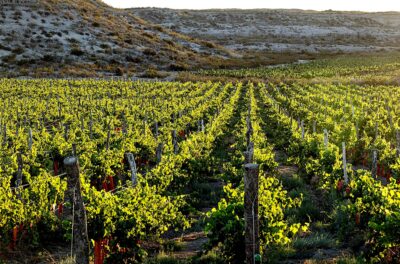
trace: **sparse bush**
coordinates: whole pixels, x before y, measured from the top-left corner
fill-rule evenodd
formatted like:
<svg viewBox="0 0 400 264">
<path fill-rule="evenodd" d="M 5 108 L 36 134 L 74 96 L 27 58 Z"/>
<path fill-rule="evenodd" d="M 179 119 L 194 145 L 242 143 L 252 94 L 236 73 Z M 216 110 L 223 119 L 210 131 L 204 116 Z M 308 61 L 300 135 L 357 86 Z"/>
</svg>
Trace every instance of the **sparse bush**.
<svg viewBox="0 0 400 264">
<path fill-rule="evenodd" d="M 142 77 L 147 78 L 161 78 L 166 77 L 162 74 L 156 69 L 152 67 L 151 67 L 146 70 L 146 71 L 142 76 Z"/>
<path fill-rule="evenodd" d="M 53 56 L 49 54 L 45 54 L 42 58 L 42 61 L 49 62 L 55 62 L 56 58 Z"/>
<path fill-rule="evenodd" d="M 20 59 L 22 60 L 18 60 L 17 63 L 18 66 L 29 66 L 35 63 L 36 61 L 33 59 Z"/>
<path fill-rule="evenodd" d="M 8 51 L 9 51 L 13 50 L 9 47 L 5 46 L 0 43 L 0 49 Z"/>
<path fill-rule="evenodd" d="M 125 43 L 130 44 L 132 45 L 133 43 L 132 39 L 128 38 L 124 40 Z"/>
<path fill-rule="evenodd" d="M 66 40 L 70 43 L 76 44 L 81 42 L 79 42 L 79 41 L 73 38 L 69 38 Z"/>
<path fill-rule="evenodd" d="M 171 46 L 175 46 L 175 44 L 172 40 L 168 39 L 163 39 L 164 42 Z"/>
<path fill-rule="evenodd" d="M 142 35 L 151 39 L 154 39 L 154 35 L 151 34 L 147 32 L 143 32 L 143 34 Z"/>
<path fill-rule="evenodd" d="M 22 14 L 21 11 L 18 10 L 14 12 L 14 20 L 17 20 L 22 18 Z"/>
<path fill-rule="evenodd" d="M 83 52 L 80 48 L 76 47 L 74 48 L 72 48 L 71 51 L 71 55 L 78 56 L 80 56 L 84 55 L 84 50 Z"/>
<path fill-rule="evenodd" d="M 137 57 L 133 57 L 129 55 L 126 56 L 126 61 L 134 63 L 142 63 L 143 61 L 141 58 Z"/>
<path fill-rule="evenodd" d="M 155 56 L 157 54 L 155 50 L 148 48 L 146 48 L 143 52 L 144 55 L 149 56 Z"/>
<path fill-rule="evenodd" d="M 185 71 L 189 69 L 189 66 L 185 64 L 181 63 L 176 63 L 178 64 L 173 63 L 175 64 L 171 64 L 169 67 L 170 70 L 173 71 Z"/>
<path fill-rule="evenodd" d="M 9 55 L 2 58 L 2 59 L 4 63 L 14 63 L 16 59 L 16 54 L 11 54 Z"/>
<path fill-rule="evenodd" d="M 158 25 L 154 27 L 154 29 L 160 32 L 164 32 L 165 31 L 163 27 L 159 25 Z"/>
<path fill-rule="evenodd" d="M 216 48 L 216 45 L 214 43 L 207 41 L 203 41 L 202 44 L 207 47 L 210 48 Z"/>
<path fill-rule="evenodd" d="M 116 76 L 123 76 L 124 74 L 124 69 L 120 67 L 117 67 L 115 72 Z"/>
<path fill-rule="evenodd" d="M 106 44 L 107 43 L 102 43 L 101 45 L 100 43 L 100 48 L 107 50 L 105 49 L 111 49 L 110 45 Z"/>
</svg>

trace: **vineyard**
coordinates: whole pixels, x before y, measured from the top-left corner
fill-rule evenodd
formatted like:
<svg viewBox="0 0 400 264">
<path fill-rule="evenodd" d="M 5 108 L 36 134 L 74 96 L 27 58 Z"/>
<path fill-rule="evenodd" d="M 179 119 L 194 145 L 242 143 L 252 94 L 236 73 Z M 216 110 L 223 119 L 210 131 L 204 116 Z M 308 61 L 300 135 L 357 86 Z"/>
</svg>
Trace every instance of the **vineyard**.
<svg viewBox="0 0 400 264">
<path fill-rule="evenodd" d="M 250 77 L 265 80 L 255 83 L 246 81 L 224 82 L 153 82 L 116 80 L 32 80 L 0 79 L 0 86 L 0 262 L 28 257 L 22 252 L 33 252 L 54 244 L 67 251 L 58 261 L 67 256 L 78 256 L 76 241 L 81 236 L 89 243 L 82 248 L 93 263 L 243 263 L 245 259 L 246 200 L 245 163 L 258 164 L 258 209 L 260 258 L 267 263 L 301 263 L 308 260 L 335 261 L 325 263 L 400 263 L 400 86 L 396 84 L 400 66 L 395 57 L 372 60 L 361 58 L 324 61 L 281 67 L 241 70 L 215 70 L 197 72 L 199 76 L 220 76 L 237 79 Z M 203 235 L 205 242 L 192 256 L 177 257 L 182 238 L 194 233 Z M 83 222 L 85 233 L 76 231 Z M 75 167 L 71 170 L 71 159 Z"/>
</svg>

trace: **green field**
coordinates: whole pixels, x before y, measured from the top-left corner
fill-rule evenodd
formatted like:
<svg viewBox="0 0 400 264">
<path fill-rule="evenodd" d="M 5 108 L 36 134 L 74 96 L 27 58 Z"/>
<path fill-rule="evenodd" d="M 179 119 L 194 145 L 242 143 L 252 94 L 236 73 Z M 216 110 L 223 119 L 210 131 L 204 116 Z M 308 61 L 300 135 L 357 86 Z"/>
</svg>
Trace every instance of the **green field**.
<svg viewBox="0 0 400 264">
<path fill-rule="evenodd" d="M 248 135 L 254 146 L 253 162 L 259 165 L 259 208 L 261 253 L 264 263 L 399 263 L 400 249 L 400 68 L 400 54 L 383 54 L 320 60 L 300 64 L 252 69 L 203 71 L 181 74 L 191 82 L 162 82 L 94 80 L 0 79 L 0 263 L 19 263 L 30 257 L 32 263 L 43 261 L 48 251 L 56 261 L 68 262 L 74 219 L 73 201 L 79 189 L 68 184 L 64 159 L 73 155 L 79 159 L 81 191 L 86 211 L 91 260 L 99 256 L 96 248 L 103 242 L 105 263 L 244 263 L 244 153 L 248 148 Z M 126 153 L 133 153 L 136 165 L 137 179 L 133 179 Z"/>
</svg>

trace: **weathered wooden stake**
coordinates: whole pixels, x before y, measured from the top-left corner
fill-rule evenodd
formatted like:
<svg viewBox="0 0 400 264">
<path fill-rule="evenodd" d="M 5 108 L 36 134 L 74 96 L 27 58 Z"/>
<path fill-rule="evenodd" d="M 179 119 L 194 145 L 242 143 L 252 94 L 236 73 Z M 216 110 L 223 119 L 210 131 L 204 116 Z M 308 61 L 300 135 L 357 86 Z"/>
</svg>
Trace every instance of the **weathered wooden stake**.
<svg viewBox="0 0 400 264">
<path fill-rule="evenodd" d="M 254 151 L 254 143 L 252 142 L 249 143 L 251 144 L 247 147 L 247 151 L 244 152 L 245 162 L 245 164 L 253 163 Z"/>
<path fill-rule="evenodd" d="M 81 121 L 81 130 L 83 131 L 85 128 L 84 119 L 83 114 L 80 119 Z"/>
<path fill-rule="evenodd" d="M 147 136 L 147 131 L 146 126 L 147 128 L 147 123 L 146 119 L 144 120 L 143 121 L 143 135 L 146 136 Z"/>
<path fill-rule="evenodd" d="M 174 154 L 177 154 L 179 150 L 179 148 L 178 143 L 176 130 L 173 130 L 172 133 L 172 138 L 173 148 Z"/>
<path fill-rule="evenodd" d="M 378 155 L 377 150 L 373 150 L 372 166 L 371 173 L 373 178 L 376 178 L 377 176 L 377 161 Z"/>
<path fill-rule="evenodd" d="M 64 124 L 64 137 L 65 141 L 68 141 L 69 125 L 68 124 Z"/>
<path fill-rule="evenodd" d="M 15 133 L 18 138 L 19 135 L 19 129 L 20 125 L 19 122 L 17 122 L 16 127 L 16 133 Z"/>
<path fill-rule="evenodd" d="M 357 121 L 355 125 L 356 135 L 356 140 L 358 141 L 360 137 L 359 136 L 359 131 L 360 133 L 358 123 Z"/>
<path fill-rule="evenodd" d="M 246 264 L 255 264 L 255 256 L 260 253 L 259 234 L 258 202 L 258 185 L 259 169 L 257 164 L 253 164 L 249 163 L 244 166 L 245 173 L 244 176 L 244 207 L 245 229 L 245 244 Z"/>
<path fill-rule="evenodd" d="M 128 125 L 127 127 L 126 119 L 124 119 L 122 125 L 122 131 L 123 135 L 125 135 L 126 136 L 128 132 Z"/>
<path fill-rule="evenodd" d="M 250 146 L 251 142 L 251 137 L 253 133 L 253 129 L 251 121 L 250 116 L 247 116 L 246 122 L 247 122 L 246 140 L 247 147 L 248 146 Z"/>
<path fill-rule="evenodd" d="M 396 131 L 396 141 L 397 145 L 396 143 L 397 147 L 397 156 L 400 156 L 400 131 L 398 128 Z"/>
<path fill-rule="evenodd" d="M 91 111 L 90 113 L 89 128 L 90 139 L 93 139 L 93 119 Z"/>
<path fill-rule="evenodd" d="M 313 134 L 316 134 L 316 120 L 314 120 L 313 123 Z"/>
<path fill-rule="evenodd" d="M 388 113 L 389 119 L 389 124 L 392 129 L 393 127 L 394 124 L 393 123 L 393 118 L 391 114 L 391 112 Z"/>
<path fill-rule="evenodd" d="M 136 186 L 137 184 L 137 170 L 136 161 L 135 163 L 134 155 L 131 153 L 126 153 L 125 156 L 130 168 L 131 172 L 131 176 L 132 186 Z"/>
<path fill-rule="evenodd" d="M 75 257 L 75 263 L 80 264 L 89 264 L 89 243 L 87 227 L 87 221 L 85 208 L 82 197 L 81 192 L 81 186 L 79 173 L 79 163 L 77 158 L 73 156 L 64 159 L 64 164 L 66 169 L 67 177 L 68 194 L 73 204 L 73 231 L 72 247 L 73 257 Z"/>
<path fill-rule="evenodd" d="M 156 150 L 157 164 L 159 164 L 160 163 L 162 159 L 163 143 L 159 143 L 159 145 L 158 145 Z"/>
<path fill-rule="evenodd" d="M 345 142 L 342 142 L 342 148 L 343 164 L 344 180 L 346 185 L 347 185 L 349 181 L 347 171 L 347 166 L 346 151 L 346 147 Z"/>
<path fill-rule="evenodd" d="M 18 165 L 17 176 L 16 184 L 17 190 L 17 195 L 18 199 L 21 199 L 21 190 L 19 188 L 22 184 L 22 180 L 23 162 L 22 155 L 19 151 L 19 153 L 17 153 L 17 161 Z"/>
<path fill-rule="evenodd" d="M 324 146 L 327 147 L 328 147 L 329 139 L 329 137 L 327 129 L 324 129 Z"/>
<path fill-rule="evenodd" d="M 76 158 L 77 154 L 76 143 L 73 143 L 72 146 L 72 152 L 73 156 L 75 156 Z"/>
<path fill-rule="evenodd" d="M 111 132 L 110 121 L 108 124 L 107 138 L 106 143 L 106 149 L 109 150 L 110 148 L 110 140 Z"/>
<path fill-rule="evenodd" d="M 7 126 L 8 125 L 4 124 L 3 129 L 3 145 L 5 146 L 7 143 Z"/>
<path fill-rule="evenodd" d="M 29 128 L 28 133 L 28 147 L 30 151 L 32 150 L 33 142 L 32 130 L 33 129 Z"/>
<path fill-rule="evenodd" d="M 58 111 L 59 119 L 61 119 L 62 111 L 62 107 L 60 102 L 58 102 Z"/>
</svg>

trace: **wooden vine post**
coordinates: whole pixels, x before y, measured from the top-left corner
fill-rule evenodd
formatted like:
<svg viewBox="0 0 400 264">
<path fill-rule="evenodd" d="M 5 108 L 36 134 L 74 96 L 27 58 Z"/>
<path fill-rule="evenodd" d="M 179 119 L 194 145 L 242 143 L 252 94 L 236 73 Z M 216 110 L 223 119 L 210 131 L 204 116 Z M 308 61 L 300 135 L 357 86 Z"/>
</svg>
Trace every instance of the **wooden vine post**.
<svg viewBox="0 0 400 264">
<path fill-rule="evenodd" d="M 107 133 L 106 148 L 108 151 L 110 148 L 110 144 L 111 128 L 111 120 L 108 124 L 107 131 L 108 129 Z"/>
<path fill-rule="evenodd" d="M 18 165 L 17 176 L 16 184 L 17 190 L 17 195 L 18 199 L 21 199 L 21 189 L 19 188 L 22 184 L 22 180 L 23 164 L 22 154 L 19 151 L 17 154 L 17 161 Z"/>
<path fill-rule="evenodd" d="M 248 150 L 244 152 L 245 162 L 245 164 L 252 163 L 253 163 L 254 151 L 254 143 L 252 142 L 250 142 L 250 144 L 247 149 Z"/>
<path fill-rule="evenodd" d="M 85 208 L 82 197 L 81 192 L 81 188 L 79 167 L 79 163 L 77 157 L 71 156 L 64 159 L 64 164 L 66 169 L 67 177 L 67 187 L 68 185 L 67 193 L 70 198 L 72 202 L 73 210 L 73 217 L 72 221 L 73 223 L 73 227 L 72 234 L 73 234 L 71 250 L 72 256 L 75 257 L 75 263 L 80 264 L 89 264 L 89 243 L 87 227 L 87 220 Z"/>
<path fill-rule="evenodd" d="M 396 131 L 396 141 L 397 145 L 396 143 L 397 147 L 397 156 L 400 156 L 400 131 L 398 128 Z"/>
<path fill-rule="evenodd" d="M 257 263 L 260 255 L 259 230 L 258 203 L 258 192 L 259 186 L 258 182 L 259 172 L 259 167 L 257 164 L 249 163 L 244 166 L 245 173 L 244 176 L 244 208 L 245 230 L 245 244 L 246 264 L 252 264 Z"/>
<path fill-rule="evenodd" d="M 327 129 L 324 129 L 324 146 L 327 147 L 328 147 L 329 139 L 329 137 Z"/>
<path fill-rule="evenodd" d="M 159 143 L 156 149 L 156 153 L 157 163 L 158 164 L 161 162 L 162 158 L 163 147 L 163 143 Z"/>
<path fill-rule="evenodd" d="M 64 137 L 65 141 L 68 141 L 69 127 L 69 125 L 68 124 L 64 124 Z"/>
<path fill-rule="evenodd" d="M 316 134 L 316 120 L 314 120 L 313 123 L 313 134 Z"/>
<path fill-rule="evenodd" d="M 373 150 L 372 164 L 372 168 L 371 173 L 373 178 L 376 178 L 377 176 L 377 171 L 378 155 L 377 150 Z"/>
<path fill-rule="evenodd" d="M 33 142 L 32 130 L 33 129 L 29 128 L 28 133 L 28 146 L 30 152 L 32 150 Z"/>
<path fill-rule="evenodd" d="M 155 125 L 155 138 L 157 139 L 158 138 L 159 130 L 158 126 L 158 122 L 156 120 Z"/>
<path fill-rule="evenodd" d="M 251 110 L 250 106 L 248 110 L 248 115 L 246 119 L 247 128 L 246 135 L 246 143 L 248 147 L 250 146 L 251 142 L 251 137 L 253 133 L 253 129 L 250 116 Z"/>
<path fill-rule="evenodd" d="M 346 151 L 346 146 L 345 142 L 342 142 L 342 148 L 343 164 L 344 179 L 346 186 L 349 182 L 347 170 L 347 166 Z"/>
<path fill-rule="evenodd" d="M 172 138 L 173 150 L 174 154 L 177 154 L 179 150 L 177 135 L 177 134 L 176 130 L 173 130 L 172 133 Z"/>
<path fill-rule="evenodd" d="M 135 156 L 131 153 L 126 153 L 125 156 L 131 171 L 131 176 L 132 186 L 136 186 L 137 184 L 137 168 L 136 163 L 134 157 Z"/>
<path fill-rule="evenodd" d="M 93 139 L 93 124 L 92 115 L 90 114 L 89 129 L 90 140 L 91 139 Z"/>
<path fill-rule="evenodd" d="M 360 138 L 360 134 L 358 122 L 355 123 L 356 138 L 357 142 Z"/>
<path fill-rule="evenodd" d="M 3 146 L 6 146 L 7 142 L 7 126 L 8 125 L 4 124 L 3 129 Z"/>
</svg>

